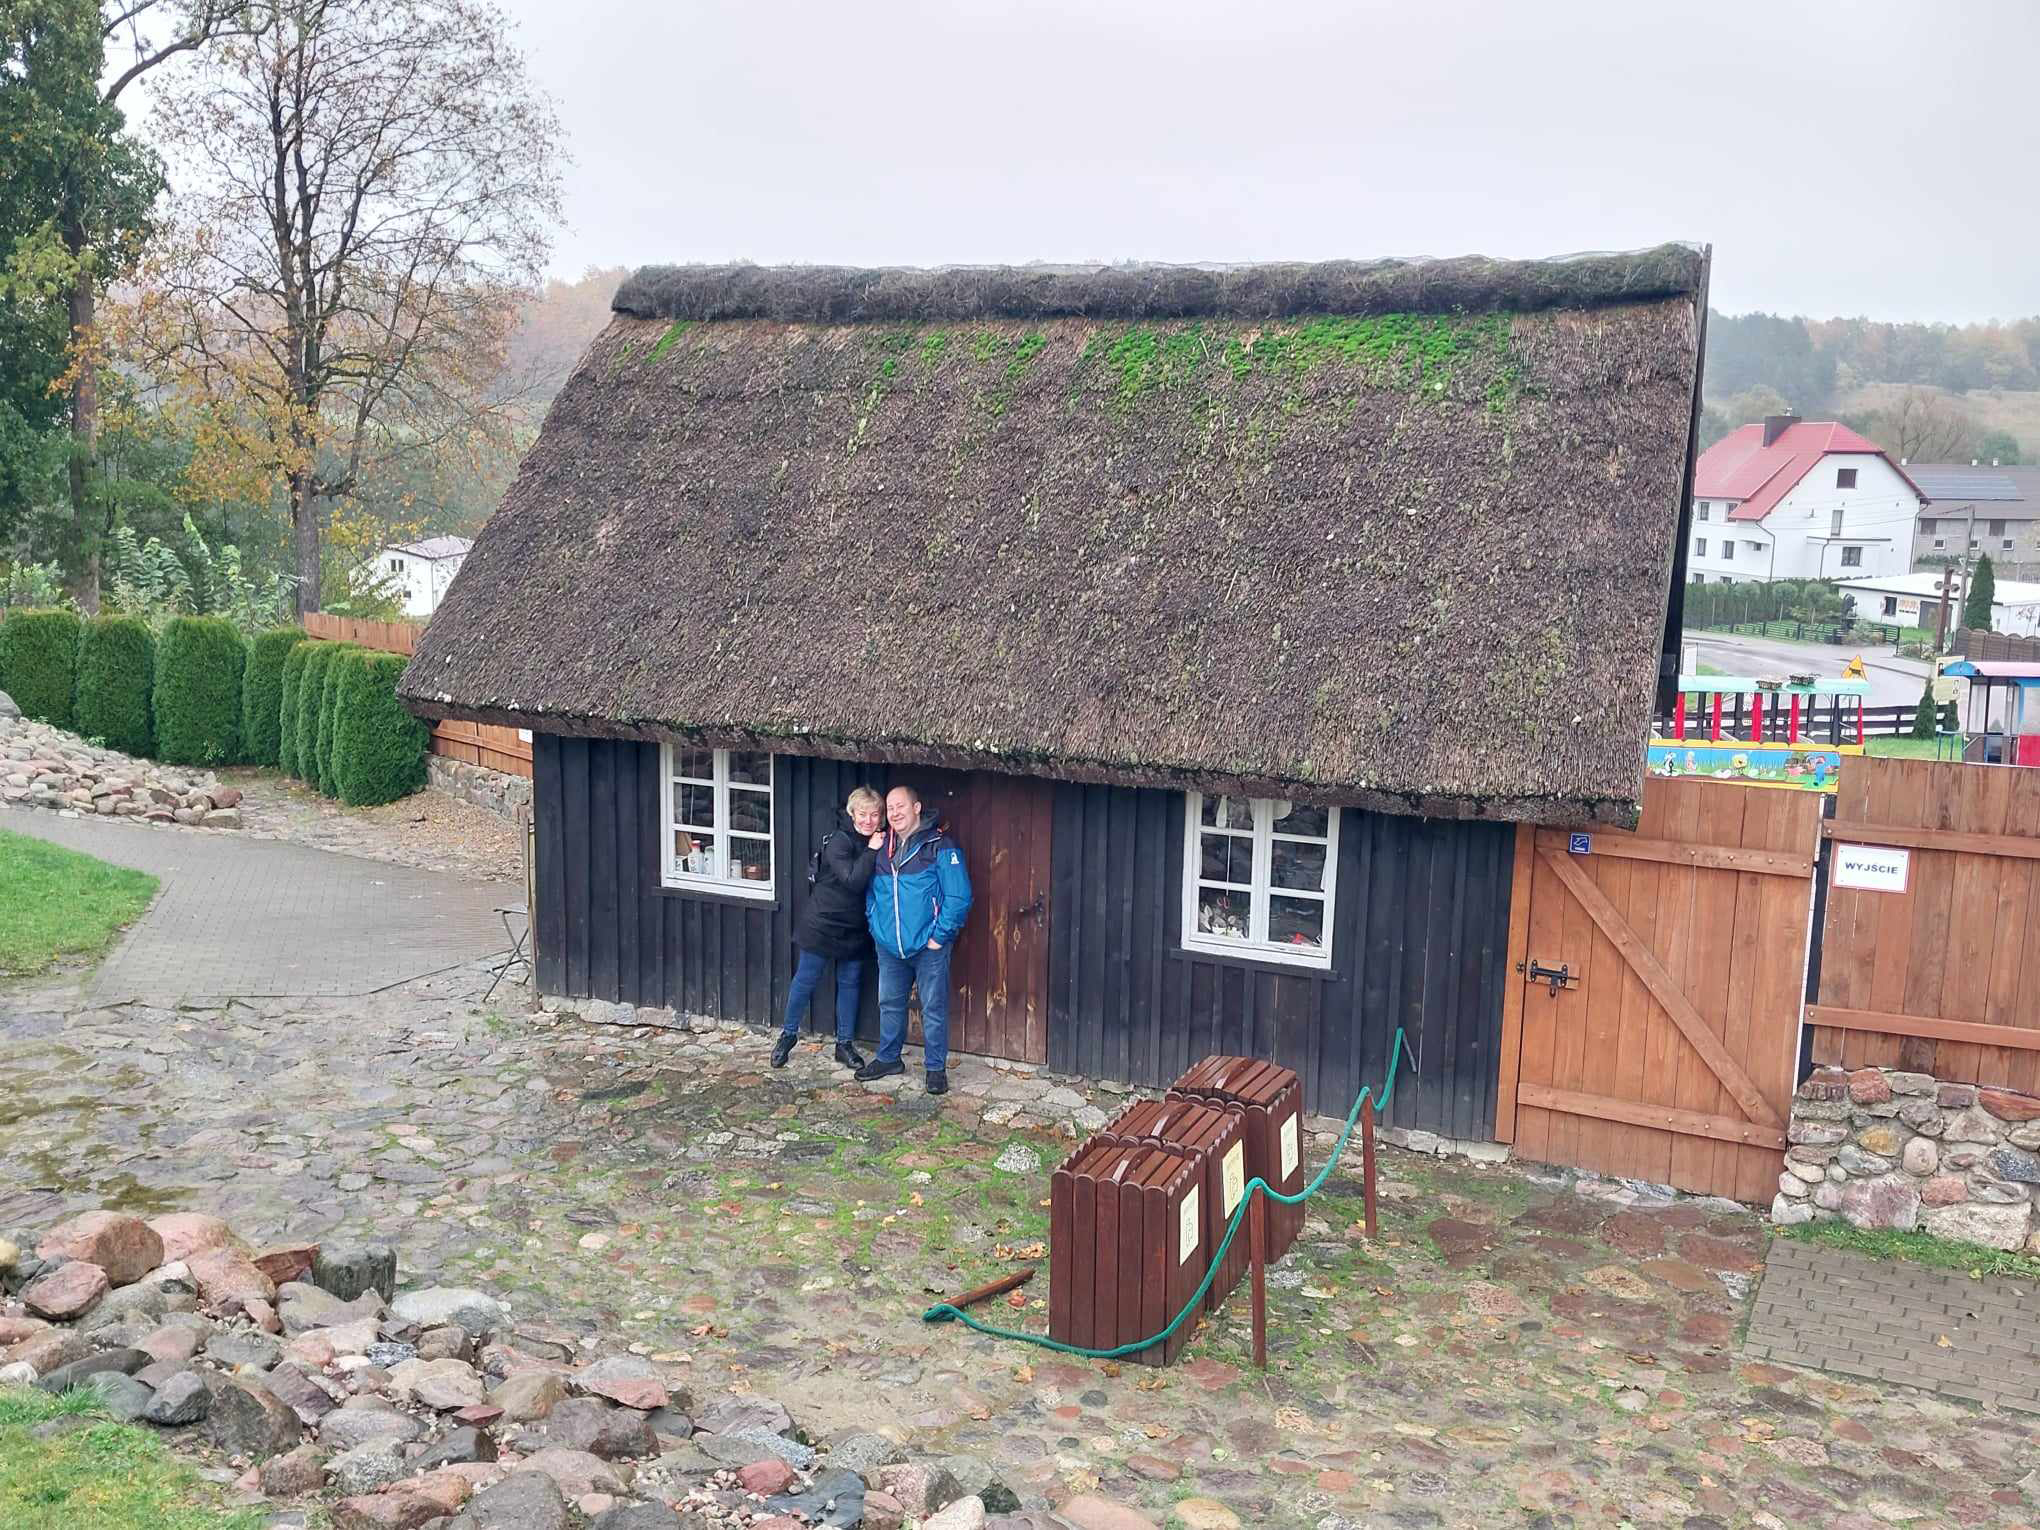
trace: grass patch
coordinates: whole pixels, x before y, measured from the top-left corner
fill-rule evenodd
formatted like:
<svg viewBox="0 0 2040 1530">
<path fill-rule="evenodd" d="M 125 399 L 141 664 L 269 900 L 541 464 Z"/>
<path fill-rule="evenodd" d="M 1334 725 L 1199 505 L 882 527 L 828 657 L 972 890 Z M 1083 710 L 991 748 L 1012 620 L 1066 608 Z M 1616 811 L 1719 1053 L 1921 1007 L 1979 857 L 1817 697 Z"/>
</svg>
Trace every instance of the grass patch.
<svg viewBox="0 0 2040 1530">
<path fill-rule="evenodd" d="M 1923 1232 L 1909 1232 L 1890 1229 L 1861 1229 L 1839 1218 L 1777 1229 L 1777 1235 L 1879 1258 L 1905 1260 L 1938 1268 L 1965 1272 L 1975 1277 L 1995 1275 L 2040 1282 L 2040 1258 L 2016 1252 L 1994 1250 L 1967 1243 L 1942 1239 Z"/>
<path fill-rule="evenodd" d="M 117 866 L 29 837 L 0 829 L 0 975 L 25 975 L 44 971 L 60 956 L 94 956 L 105 950 L 117 931 L 146 910 L 159 884 L 154 876 Z"/>
<path fill-rule="evenodd" d="M 11 1530 L 255 1530 L 267 1516 L 252 1510 L 228 1511 L 219 1507 L 190 1469 L 174 1460 L 162 1443 L 144 1429 L 96 1417 L 97 1397 L 87 1388 L 54 1397 L 27 1389 L 0 1387 L 0 1524 Z M 84 1416 L 89 1423 L 48 1439 L 36 1439 L 31 1432 L 37 1425 L 69 1416 Z"/>
<path fill-rule="evenodd" d="M 1935 759 L 1938 746 L 1940 759 L 1959 760 L 1959 740 L 1955 741 L 1956 747 L 1951 747 L 1949 742 L 1907 737 L 1872 737 L 1865 740 L 1866 754 L 1872 757 Z"/>
</svg>

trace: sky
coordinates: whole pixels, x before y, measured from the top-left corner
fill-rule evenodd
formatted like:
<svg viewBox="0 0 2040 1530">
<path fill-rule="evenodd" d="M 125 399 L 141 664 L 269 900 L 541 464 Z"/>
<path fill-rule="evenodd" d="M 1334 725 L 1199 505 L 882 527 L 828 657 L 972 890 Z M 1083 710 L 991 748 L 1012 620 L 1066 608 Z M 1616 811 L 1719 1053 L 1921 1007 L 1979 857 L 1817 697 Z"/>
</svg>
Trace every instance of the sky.
<svg viewBox="0 0 2040 1530">
<path fill-rule="evenodd" d="M 1764 0 L 1585 0 L 1039 0 L 1023 5 L 974 0 L 498 0 L 512 17 L 533 78 L 554 98 L 568 133 L 567 216 L 551 264 L 562 277 L 599 265 L 732 260 L 870 265 L 1116 260 L 1233 261 L 1478 253 L 1531 257 L 1687 239 L 1715 246 L 1711 299 L 1718 309 L 1962 322 L 2040 313 L 2040 115 L 2033 110 L 2040 7 L 2029 0 Z"/>
</svg>

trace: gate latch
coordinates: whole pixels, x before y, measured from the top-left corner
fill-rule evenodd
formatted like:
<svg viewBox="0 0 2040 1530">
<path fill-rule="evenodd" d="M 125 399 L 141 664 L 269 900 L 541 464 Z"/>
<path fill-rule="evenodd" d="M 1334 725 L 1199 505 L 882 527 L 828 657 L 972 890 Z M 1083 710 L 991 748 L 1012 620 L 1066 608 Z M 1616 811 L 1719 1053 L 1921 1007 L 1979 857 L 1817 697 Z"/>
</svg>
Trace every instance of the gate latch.
<svg viewBox="0 0 2040 1530">
<path fill-rule="evenodd" d="M 1569 964 L 1562 964 L 1556 967 L 1545 966 L 1533 958 L 1528 964 L 1527 973 L 1530 983 L 1548 983 L 1550 993 L 1555 997 L 1561 990 L 1576 987 L 1579 979 L 1570 973 Z"/>
</svg>

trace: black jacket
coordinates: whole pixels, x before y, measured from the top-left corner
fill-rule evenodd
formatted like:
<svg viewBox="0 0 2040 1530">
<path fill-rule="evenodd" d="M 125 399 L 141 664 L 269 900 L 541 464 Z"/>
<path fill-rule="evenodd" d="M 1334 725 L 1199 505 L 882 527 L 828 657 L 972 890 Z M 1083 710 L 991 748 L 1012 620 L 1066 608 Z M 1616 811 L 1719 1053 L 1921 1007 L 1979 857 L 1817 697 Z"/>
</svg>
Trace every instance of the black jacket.
<svg viewBox="0 0 2040 1530">
<path fill-rule="evenodd" d="M 795 926 L 795 941 L 800 947 L 831 958 L 867 958 L 873 953 L 865 915 L 865 893 L 873 875 L 878 852 L 869 848 L 865 838 L 857 834 L 847 814 L 839 814 L 836 826 L 822 846 L 814 883 Z"/>
</svg>

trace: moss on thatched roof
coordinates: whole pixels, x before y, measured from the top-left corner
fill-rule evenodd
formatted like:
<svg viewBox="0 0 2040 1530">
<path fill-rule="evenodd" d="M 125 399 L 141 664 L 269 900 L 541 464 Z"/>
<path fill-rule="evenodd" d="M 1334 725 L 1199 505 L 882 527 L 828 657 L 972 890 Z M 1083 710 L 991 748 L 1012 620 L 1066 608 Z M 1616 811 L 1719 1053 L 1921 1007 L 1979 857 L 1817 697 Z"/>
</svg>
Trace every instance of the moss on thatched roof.
<svg viewBox="0 0 2040 1530">
<path fill-rule="evenodd" d="M 1637 255 L 1545 263 L 1411 262 L 1295 267 L 889 272 L 654 268 L 625 283 L 615 319 L 580 364 L 421 642 L 402 691 L 421 712 L 565 731 L 719 741 L 1138 784 L 1214 786 L 1412 811 L 1560 820 L 1633 814 L 1662 638 L 1697 373 L 1701 255 L 1679 245 Z"/>
</svg>

